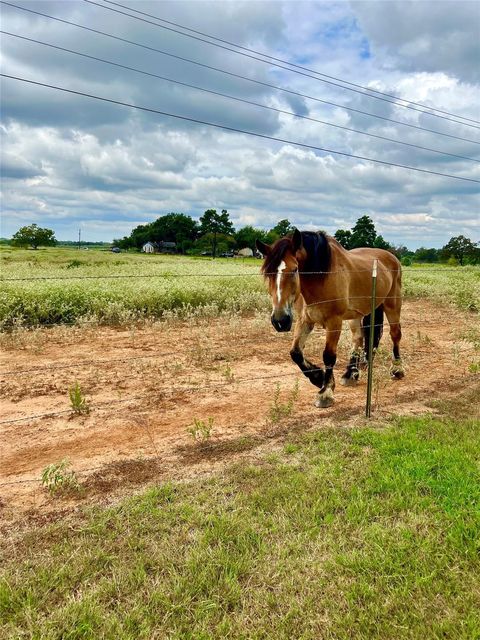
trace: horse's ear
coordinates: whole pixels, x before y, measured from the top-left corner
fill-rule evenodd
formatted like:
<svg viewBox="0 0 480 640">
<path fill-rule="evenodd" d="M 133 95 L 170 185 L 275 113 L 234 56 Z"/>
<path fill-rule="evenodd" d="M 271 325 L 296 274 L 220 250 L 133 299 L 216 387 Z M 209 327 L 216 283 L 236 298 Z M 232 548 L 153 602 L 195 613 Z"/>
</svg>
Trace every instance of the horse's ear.
<svg viewBox="0 0 480 640">
<path fill-rule="evenodd" d="M 303 245 L 301 233 L 296 227 L 295 229 L 292 237 L 292 241 L 294 252 L 296 252 L 302 249 Z"/>
<path fill-rule="evenodd" d="M 255 243 L 257 250 L 264 256 L 265 256 L 269 255 L 271 251 L 271 247 L 267 244 L 258 239 L 257 238 Z"/>
</svg>

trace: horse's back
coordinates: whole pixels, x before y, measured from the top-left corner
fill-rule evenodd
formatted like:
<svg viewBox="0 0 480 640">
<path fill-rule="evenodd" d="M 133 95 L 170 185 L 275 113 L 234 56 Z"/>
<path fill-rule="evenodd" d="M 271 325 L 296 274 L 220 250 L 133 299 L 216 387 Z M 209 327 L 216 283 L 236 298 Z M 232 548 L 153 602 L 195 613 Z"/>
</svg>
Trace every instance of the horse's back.
<svg viewBox="0 0 480 640">
<path fill-rule="evenodd" d="M 362 248 L 358 248 L 347 251 L 349 256 L 356 264 L 361 264 L 368 269 L 372 268 L 373 264 L 373 260 L 377 259 L 379 263 L 389 270 L 401 272 L 401 264 L 397 257 L 390 252 L 383 249 L 366 247 Z"/>
</svg>

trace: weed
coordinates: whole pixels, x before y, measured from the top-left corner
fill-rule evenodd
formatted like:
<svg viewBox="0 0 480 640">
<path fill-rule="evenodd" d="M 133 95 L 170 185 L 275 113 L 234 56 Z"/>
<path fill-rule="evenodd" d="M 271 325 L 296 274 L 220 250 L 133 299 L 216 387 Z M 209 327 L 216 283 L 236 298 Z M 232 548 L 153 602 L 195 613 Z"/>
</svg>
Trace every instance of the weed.
<svg viewBox="0 0 480 640">
<path fill-rule="evenodd" d="M 41 478 L 42 486 L 52 495 L 59 492 L 74 491 L 78 491 L 80 487 L 74 469 L 68 469 L 71 463 L 66 459 L 65 459 L 57 463 L 53 463 L 47 466 L 42 472 Z"/>
<path fill-rule="evenodd" d="M 79 260 L 75 259 L 73 260 L 72 260 L 66 265 L 66 269 L 69 269 L 81 267 L 85 263 Z"/>
<path fill-rule="evenodd" d="M 432 340 L 428 334 L 422 334 L 420 330 L 417 330 L 417 333 L 416 338 L 419 344 L 430 345 L 431 345 L 433 341 Z"/>
<path fill-rule="evenodd" d="M 209 417 L 207 422 L 194 418 L 194 422 L 192 426 L 187 429 L 187 431 L 192 437 L 195 441 L 204 443 L 210 439 L 214 421 L 213 417 Z"/>
<path fill-rule="evenodd" d="M 90 412 L 90 408 L 82 391 L 78 381 L 77 381 L 74 386 L 69 389 L 69 395 L 71 406 L 73 412 L 78 415 L 83 414 L 87 414 Z"/>
<path fill-rule="evenodd" d="M 480 373 L 480 361 L 476 361 L 478 362 L 473 362 L 469 364 L 468 369 L 469 372 L 472 373 Z"/>
<path fill-rule="evenodd" d="M 295 403 L 298 397 L 299 389 L 298 378 L 289 394 L 286 402 L 280 402 L 280 398 L 281 392 L 280 383 L 277 383 L 275 389 L 272 404 L 268 412 L 267 423 L 271 425 L 278 424 L 283 419 L 287 418 L 291 415 Z"/>
<path fill-rule="evenodd" d="M 233 382 L 235 377 L 230 365 L 226 365 L 225 369 L 224 367 L 223 375 L 228 383 L 232 383 Z"/>
</svg>

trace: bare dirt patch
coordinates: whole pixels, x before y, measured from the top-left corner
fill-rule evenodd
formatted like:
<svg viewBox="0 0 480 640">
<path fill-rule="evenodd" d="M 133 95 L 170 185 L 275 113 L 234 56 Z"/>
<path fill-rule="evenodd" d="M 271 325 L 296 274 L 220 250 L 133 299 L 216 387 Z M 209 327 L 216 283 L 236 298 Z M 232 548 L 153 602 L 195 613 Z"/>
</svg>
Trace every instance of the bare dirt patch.
<svg viewBox="0 0 480 640">
<path fill-rule="evenodd" d="M 181 478 L 217 470 L 228 461 L 242 457 L 256 458 L 273 441 L 297 429 L 363 424 L 366 377 L 354 388 L 336 387 L 336 404 L 327 410 L 313 407 L 316 389 L 300 375 L 288 356 L 291 334 L 275 334 L 264 316 L 179 323 L 158 323 L 142 329 L 86 328 L 56 328 L 18 335 L 5 342 L 2 358 L 2 415 L 0 427 L 2 454 L 0 473 L 0 511 L 6 520 L 24 518 L 27 513 L 63 509 L 93 499 L 113 497 L 160 479 Z M 377 419 L 398 413 L 420 413 L 432 407 L 432 399 L 442 400 L 478 384 L 478 377 L 468 367 L 479 358 L 473 341 L 468 338 L 478 317 L 439 307 L 423 300 L 404 303 L 402 344 L 406 375 L 404 381 L 392 381 L 388 374 L 391 344 L 387 329 L 376 362 L 374 384 L 374 408 Z M 82 491 L 76 496 L 51 499 L 39 482 L 42 470 L 49 464 L 68 458 L 81 483 Z M 298 394 L 291 417 L 273 422 L 269 417 L 276 385 L 280 385 L 280 402 L 284 403 L 292 395 L 297 377 L 299 381 Z M 77 381 L 91 408 L 89 415 L 72 415 L 67 392 Z M 320 364 L 324 344 L 323 331 L 316 330 L 306 348 L 307 357 Z M 336 371 L 338 380 L 348 359 L 350 339 L 346 328 L 341 340 Z M 211 432 L 193 436 L 194 424 L 207 427 L 211 418 Z M 49 412 L 65 412 L 57 415 L 7 422 Z"/>
</svg>

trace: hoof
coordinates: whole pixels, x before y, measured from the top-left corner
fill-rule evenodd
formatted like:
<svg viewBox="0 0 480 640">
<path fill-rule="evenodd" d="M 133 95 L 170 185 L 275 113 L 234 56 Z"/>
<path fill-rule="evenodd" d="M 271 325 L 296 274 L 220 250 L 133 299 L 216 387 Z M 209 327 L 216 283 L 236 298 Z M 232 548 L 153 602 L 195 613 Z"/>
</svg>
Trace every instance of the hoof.
<svg viewBox="0 0 480 640">
<path fill-rule="evenodd" d="M 318 408 L 328 408 L 334 404 L 334 398 L 332 389 L 328 389 L 323 393 L 318 395 L 318 399 L 314 402 L 314 406 Z"/>
<path fill-rule="evenodd" d="M 394 362 L 390 370 L 390 374 L 393 380 L 394 379 L 403 379 L 405 375 L 401 361 L 397 362 Z"/>
<path fill-rule="evenodd" d="M 350 377 L 344 377 L 342 376 L 340 383 L 344 386 L 356 386 L 358 383 L 358 378 Z"/>
</svg>

